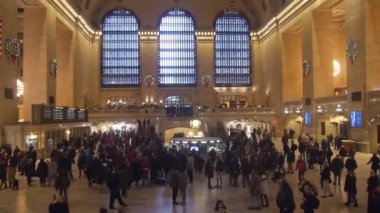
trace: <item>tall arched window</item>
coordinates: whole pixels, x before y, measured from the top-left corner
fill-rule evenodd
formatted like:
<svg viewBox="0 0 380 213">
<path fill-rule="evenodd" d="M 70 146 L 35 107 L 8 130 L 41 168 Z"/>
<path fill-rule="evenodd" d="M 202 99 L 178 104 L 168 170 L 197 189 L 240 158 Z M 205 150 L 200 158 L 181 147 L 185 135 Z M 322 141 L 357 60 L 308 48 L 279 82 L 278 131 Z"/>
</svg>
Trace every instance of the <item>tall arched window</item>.
<svg viewBox="0 0 380 213">
<path fill-rule="evenodd" d="M 136 87 L 140 85 L 140 64 L 139 41 L 138 29 L 139 27 L 138 21 L 134 14 L 127 10 L 122 9 L 118 9 L 112 11 L 105 16 L 102 27 L 102 62 L 101 85 L 104 87 Z"/>
<path fill-rule="evenodd" d="M 160 21 L 159 31 L 158 58 L 159 67 L 158 76 L 159 86 L 165 87 L 189 87 L 196 86 L 197 81 L 196 60 L 196 49 L 195 26 L 194 18 L 187 12 L 180 9 L 173 9 L 163 15 Z"/>
<path fill-rule="evenodd" d="M 249 23 L 246 17 L 238 11 L 233 9 L 229 9 L 222 12 L 217 18 L 215 24 L 215 29 L 216 33 L 215 38 L 214 52 L 215 56 L 215 86 L 250 86 L 252 82 L 251 75 L 251 57 L 250 32 Z"/>
</svg>

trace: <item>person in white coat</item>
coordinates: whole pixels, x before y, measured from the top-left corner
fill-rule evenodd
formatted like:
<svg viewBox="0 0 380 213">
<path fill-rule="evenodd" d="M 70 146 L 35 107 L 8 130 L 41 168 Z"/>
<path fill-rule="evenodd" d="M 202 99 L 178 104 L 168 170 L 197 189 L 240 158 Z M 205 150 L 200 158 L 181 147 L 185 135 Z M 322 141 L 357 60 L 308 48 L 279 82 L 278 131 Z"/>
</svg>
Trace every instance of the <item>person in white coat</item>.
<svg viewBox="0 0 380 213">
<path fill-rule="evenodd" d="M 47 178 L 48 186 L 54 186 L 55 184 L 55 183 L 57 176 L 57 172 L 58 166 L 56 162 L 52 160 L 48 163 L 48 176 Z"/>
<path fill-rule="evenodd" d="M 262 174 L 264 175 L 261 175 L 260 186 L 261 190 L 260 194 L 261 202 L 261 206 L 264 207 L 269 207 L 268 196 L 269 191 L 268 184 L 268 178 L 266 174 Z"/>
</svg>

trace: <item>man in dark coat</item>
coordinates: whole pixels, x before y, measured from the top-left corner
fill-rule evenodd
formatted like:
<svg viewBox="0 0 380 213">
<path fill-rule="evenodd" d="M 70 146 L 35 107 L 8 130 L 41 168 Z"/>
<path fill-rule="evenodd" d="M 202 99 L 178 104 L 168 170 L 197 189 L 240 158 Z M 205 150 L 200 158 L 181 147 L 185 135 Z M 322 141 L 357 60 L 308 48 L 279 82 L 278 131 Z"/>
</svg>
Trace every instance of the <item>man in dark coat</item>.
<svg viewBox="0 0 380 213">
<path fill-rule="evenodd" d="M 170 186 L 172 189 L 172 199 L 173 205 L 175 205 L 180 204 L 176 201 L 179 187 L 179 174 L 178 170 L 172 170 L 170 173 L 170 179 L 169 177 L 170 182 Z"/>
<path fill-rule="evenodd" d="M 127 206 L 126 205 L 122 199 L 121 196 L 120 192 L 119 175 L 116 173 L 112 173 L 109 177 L 107 182 L 107 186 L 108 186 L 110 190 L 110 194 L 109 207 L 111 209 L 117 209 L 114 207 L 114 203 L 116 199 L 117 199 L 120 205 L 125 206 Z"/>
<path fill-rule="evenodd" d="M 375 172 L 371 170 L 370 175 L 370 176 L 367 181 L 367 185 L 368 199 L 368 213 L 373 212 L 374 210 L 374 208 L 373 195 L 376 189 L 376 188 L 379 184 L 379 180 Z M 376 209 L 379 210 L 380 210 L 380 209 Z"/>
<path fill-rule="evenodd" d="M 378 168 L 379 170 L 380 163 L 380 159 L 375 152 L 368 163 L 367 161 L 367 165 L 371 163 L 371 168 L 375 173 L 376 175 Z"/>
<path fill-rule="evenodd" d="M 46 179 L 48 175 L 48 166 L 46 162 L 45 162 L 43 158 L 41 158 L 40 161 L 37 166 L 37 171 L 36 171 L 38 178 L 39 176 L 40 182 L 40 186 L 43 187 L 41 186 L 46 186 Z"/>
<path fill-rule="evenodd" d="M 349 159 L 346 160 L 345 167 L 347 170 L 348 171 L 353 171 L 357 168 L 357 164 L 356 161 L 353 156 L 350 156 Z"/>
<path fill-rule="evenodd" d="M 243 187 L 247 187 L 246 186 L 249 182 L 250 167 L 249 162 L 247 158 L 248 157 L 242 157 L 240 161 L 241 163 L 241 167 L 243 182 Z"/>
<path fill-rule="evenodd" d="M 357 192 L 356 183 L 356 177 L 354 172 L 353 171 L 349 171 L 346 177 L 344 188 L 344 190 L 347 194 L 348 199 L 346 203 L 345 204 L 346 206 L 350 206 L 352 202 L 353 204 L 354 202 L 354 207 L 358 207 L 358 203 L 356 197 Z"/>
<path fill-rule="evenodd" d="M 332 171 L 334 175 L 334 179 L 333 184 L 336 185 L 338 181 L 338 185 L 340 185 L 341 181 L 341 176 L 343 168 L 344 167 L 343 162 L 340 157 L 339 155 L 335 155 L 337 156 L 332 160 L 331 165 L 331 171 Z"/>
<path fill-rule="evenodd" d="M 280 210 L 280 213 L 293 213 L 295 208 L 295 204 L 294 199 L 293 192 L 291 188 L 288 183 L 284 182 L 283 181 L 280 185 L 280 190 L 277 195 L 276 200 L 277 205 Z"/>
<path fill-rule="evenodd" d="M 379 184 L 371 194 L 371 196 L 369 202 L 370 204 L 368 209 L 368 213 L 378 213 L 380 208 L 380 186 Z"/>
</svg>

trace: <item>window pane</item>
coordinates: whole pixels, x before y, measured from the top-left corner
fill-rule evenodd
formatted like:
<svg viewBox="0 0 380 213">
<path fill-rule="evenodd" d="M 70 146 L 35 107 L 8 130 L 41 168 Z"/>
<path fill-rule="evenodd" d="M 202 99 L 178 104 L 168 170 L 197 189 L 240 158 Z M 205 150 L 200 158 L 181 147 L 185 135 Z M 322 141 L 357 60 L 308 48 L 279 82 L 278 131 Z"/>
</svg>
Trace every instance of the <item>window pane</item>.
<svg viewBox="0 0 380 213">
<path fill-rule="evenodd" d="M 251 85 L 251 56 L 250 51 L 251 51 L 249 27 L 248 20 L 241 14 L 238 11 L 230 9 L 225 11 L 216 19 L 215 30 L 216 32 L 214 49 L 215 47 L 215 86 L 247 86 Z"/>
<path fill-rule="evenodd" d="M 140 85 L 140 59 L 139 46 L 138 23 L 136 17 L 128 11 L 124 10 L 115 10 L 106 16 L 103 23 L 102 44 L 102 69 L 101 84 L 105 87 L 132 87 Z"/>
<path fill-rule="evenodd" d="M 193 18 L 185 11 L 179 9 L 175 9 L 162 16 L 159 29 L 159 44 L 158 59 L 159 67 L 158 80 L 160 86 L 196 86 L 197 79 L 196 68 L 196 53 L 195 30 L 195 24 Z"/>
</svg>

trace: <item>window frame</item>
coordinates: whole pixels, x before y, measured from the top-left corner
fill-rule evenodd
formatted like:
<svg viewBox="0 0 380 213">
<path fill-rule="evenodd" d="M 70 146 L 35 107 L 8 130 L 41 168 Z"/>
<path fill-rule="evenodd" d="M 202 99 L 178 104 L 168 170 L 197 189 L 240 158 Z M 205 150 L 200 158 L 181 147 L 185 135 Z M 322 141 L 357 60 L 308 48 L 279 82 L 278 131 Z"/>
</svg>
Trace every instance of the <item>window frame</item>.
<svg viewBox="0 0 380 213">
<path fill-rule="evenodd" d="M 132 10 L 125 8 L 114 8 L 106 13 L 103 17 L 101 24 L 102 35 L 100 41 L 100 83 L 100 87 L 103 88 L 136 88 L 141 87 L 142 82 L 141 81 L 141 39 L 139 33 L 140 25 L 141 27 L 140 22 L 138 17 Z M 136 21 L 137 27 L 137 31 L 136 31 L 138 39 L 137 42 L 138 60 L 138 67 L 137 65 L 138 73 L 138 83 L 136 84 L 104 84 L 103 80 L 104 74 L 103 70 L 104 68 L 104 49 L 103 51 L 104 42 L 103 37 L 104 39 L 104 25 L 107 18 L 107 17 L 112 16 L 112 14 L 117 11 L 124 11 L 128 12 L 130 16 L 133 16 Z M 127 51 L 122 52 L 126 54 Z M 125 75 L 131 75 L 129 74 L 122 74 Z M 136 76 L 133 73 L 132 76 Z M 128 31 L 131 32 L 133 31 Z"/>
<path fill-rule="evenodd" d="M 215 38 L 213 43 L 214 47 L 214 83 L 215 87 L 249 87 L 253 85 L 253 83 L 254 79 L 252 75 L 253 73 L 253 63 L 252 59 L 253 53 L 251 38 L 250 32 L 251 28 L 251 25 L 249 20 L 247 16 L 242 12 L 237 9 L 233 8 L 228 8 L 219 13 L 216 17 L 214 21 Z M 248 84 L 240 83 L 217 83 L 217 76 L 228 76 L 232 77 L 247 76 L 245 75 L 236 73 L 232 75 L 233 74 L 228 74 L 222 75 L 217 73 L 217 68 L 223 66 L 217 66 L 217 42 L 216 38 L 218 33 L 216 27 L 218 19 L 224 16 L 229 16 L 225 14 L 230 11 L 233 12 L 237 13 L 237 16 L 244 18 L 247 24 L 248 30 L 247 35 L 248 33 L 249 41 L 249 49 L 248 54 L 249 64 L 248 69 L 249 67 L 249 82 Z M 238 68 L 239 66 L 230 67 L 226 66 L 223 67 L 228 68 Z M 235 35 L 242 34 L 242 32 L 235 32 Z M 221 33 L 223 33 L 225 36 L 226 32 L 225 31 Z"/>
<path fill-rule="evenodd" d="M 157 50 L 157 71 L 158 87 L 184 87 L 186 88 L 197 87 L 198 81 L 198 72 L 197 47 L 196 26 L 196 22 L 194 18 L 190 12 L 184 9 L 180 8 L 172 8 L 163 12 L 158 21 L 158 27 Z M 195 80 L 194 83 L 184 84 L 165 84 L 161 83 L 161 76 L 164 74 L 161 74 L 161 70 L 162 66 L 160 65 L 161 61 L 161 46 L 160 37 L 162 34 L 160 29 L 163 18 L 168 17 L 169 13 L 174 11 L 181 11 L 185 13 L 186 17 L 191 19 L 193 23 L 194 33 L 193 37 L 194 45 L 193 52 L 194 67 L 190 67 L 194 69 L 194 74 L 183 74 L 179 73 L 171 74 L 171 76 L 175 76 L 176 78 L 180 78 L 182 74 L 183 75 L 188 75 L 194 77 Z M 163 68 L 182 69 L 186 67 L 187 66 L 163 66 Z M 173 32 L 187 32 L 185 31 L 181 31 L 177 30 L 179 31 L 170 31 Z M 180 51 L 182 52 L 184 48 L 183 47 Z M 190 51 L 185 52 L 190 54 Z M 185 35 L 189 35 L 191 34 L 187 34 Z M 177 53 L 179 52 L 175 52 L 173 53 Z"/>
</svg>

